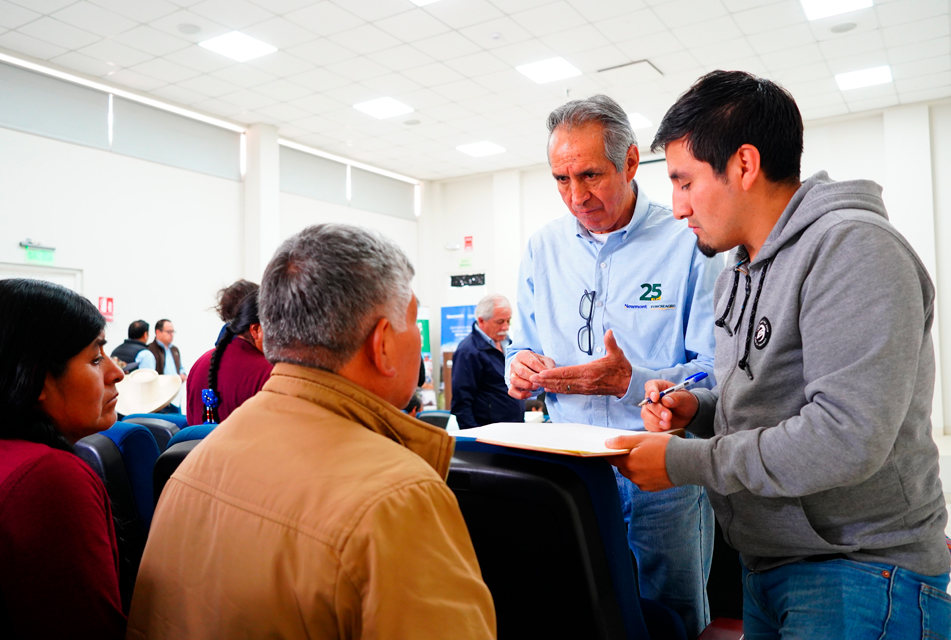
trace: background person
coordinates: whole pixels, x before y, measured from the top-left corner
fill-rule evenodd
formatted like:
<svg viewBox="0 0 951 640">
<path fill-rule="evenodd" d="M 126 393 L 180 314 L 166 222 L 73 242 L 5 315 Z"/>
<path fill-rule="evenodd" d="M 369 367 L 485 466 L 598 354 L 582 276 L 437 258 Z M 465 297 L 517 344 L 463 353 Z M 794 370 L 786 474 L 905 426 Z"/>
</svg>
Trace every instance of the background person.
<svg viewBox="0 0 951 640">
<path fill-rule="evenodd" d="M 453 448 L 452 436 L 402 413 L 418 383 L 421 338 L 416 322 L 417 301 L 409 285 L 415 270 L 395 243 L 374 232 L 348 225 L 324 224 L 307 228 L 283 243 L 265 271 L 259 297 L 266 355 L 276 365 L 264 389 L 239 407 L 187 457 L 163 490 L 139 571 L 130 618 L 130 638 L 348 638 L 411 639 L 495 637 L 495 614 L 458 503 L 445 481 Z"/>
<path fill-rule="evenodd" d="M 518 298 L 519 329 L 508 357 L 512 396 L 526 399 L 545 389 L 550 420 L 632 430 L 644 429 L 637 404 L 643 399 L 645 382 L 658 376 L 680 381 L 694 373 L 713 371 L 712 287 L 722 262 L 702 256 L 689 229 L 674 219 L 669 209 L 650 201 L 635 179 L 639 161 L 637 143 L 626 114 L 612 98 L 601 95 L 566 103 L 550 113 L 548 154 L 553 178 L 570 214 L 550 223 L 531 236 L 519 271 Z M 617 481 L 631 549 L 636 557 L 641 595 L 670 606 L 682 617 L 689 637 L 697 637 L 709 620 L 705 586 L 711 565 L 714 516 L 701 487 L 684 487 L 658 494 L 642 492 L 618 472 Z"/>
<path fill-rule="evenodd" d="M 210 422 L 220 423 L 235 409 L 261 389 L 269 377 L 273 367 L 263 355 L 263 333 L 258 312 L 258 291 L 254 290 L 242 300 L 234 311 L 234 318 L 225 326 L 226 332 L 214 348 L 201 356 L 194 364 L 187 382 L 187 417 L 189 425 L 203 424 L 208 418 L 202 392 L 206 389 L 213 390 L 219 404 L 214 407 Z"/>
<path fill-rule="evenodd" d="M 125 364 L 122 367 L 124 373 L 129 373 L 139 368 L 139 355 L 146 349 L 148 344 L 149 324 L 143 320 L 137 320 L 130 324 L 128 331 L 128 338 L 121 344 L 114 349 L 110 357 L 117 358 Z"/>
<path fill-rule="evenodd" d="M 512 313 L 511 305 L 505 297 L 500 295 L 488 295 L 481 299 L 476 308 L 476 320 L 473 324 L 471 333 L 461 341 L 453 356 L 451 413 L 455 415 L 460 429 L 471 428 L 498 422 L 524 422 L 524 401 L 509 396 L 504 374 L 506 348 L 511 343 L 508 334 Z"/>
<path fill-rule="evenodd" d="M 160 319 L 155 326 L 155 339 L 147 347 L 147 351 L 139 354 L 139 368 L 154 370 L 161 375 L 178 375 L 184 383 L 187 379 L 187 374 L 182 362 L 179 350 L 173 343 L 175 335 L 175 327 L 169 319 Z M 180 407 L 173 402 L 157 413 L 181 413 Z"/>
<path fill-rule="evenodd" d="M 736 249 L 716 286 L 716 389 L 677 392 L 644 409 L 645 423 L 652 431 L 684 426 L 708 439 L 628 436 L 608 441 L 608 446 L 635 448 L 612 461 L 641 488 L 652 491 L 691 484 L 707 487 L 727 541 L 740 551 L 743 563 L 744 633 L 749 640 L 788 638 L 951 638 L 949 556 L 944 534 L 947 516 L 930 420 L 936 370 L 932 337 L 935 293 L 927 271 L 907 241 L 889 224 L 879 186 L 869 181 L 833 182 L 823 171 L 800 183 L 803 124 L 793 96 L 772 82 L 743 72 L 715 71 L 699 79 L 664 116 L 652 146 L 665 148 L 676 218 L 686 219 L 704 253 Z M 669 382 L 655 381 L 647 385 L 654 402 Z"/>
<path fill-rule="evenodd" d="M 105 353 L 104 318 L 88 300 L 61 286 L 34 280 L 12 279 L 0 281 L 0 516 L 0 626 L 5 637 L 29 639 L 123 639 L 126 625 L 120 598 L 117 547 L 109 498 L 102 483 L 87 465 L 72 453 L 72 445 L 83 437 L 108 429 L 116 422 L 116 384 L 124 374 Z"/>
</svg>

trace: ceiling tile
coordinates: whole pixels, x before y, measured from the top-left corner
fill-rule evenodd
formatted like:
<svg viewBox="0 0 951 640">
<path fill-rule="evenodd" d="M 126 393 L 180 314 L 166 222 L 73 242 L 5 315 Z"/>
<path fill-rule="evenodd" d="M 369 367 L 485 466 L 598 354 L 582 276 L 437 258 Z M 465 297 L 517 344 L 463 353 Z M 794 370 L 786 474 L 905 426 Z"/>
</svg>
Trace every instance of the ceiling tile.
<svg viewBox="0 0 951 640">
<path fill-rule="evenodd" d="M 803 110 L 803 119 L 805 123 L 814 120 L 818 120 L 843 115 L 849 113 L 848 107 L 843 103 L 840 105 L 817 109 Z"/>
<path fill-rule="evenodd" d="M 314 69 L 314 65 L 296 56 L 286 53 L 283 51 L 278 51 L 263 57 L 246 62 L 245 64 L 269 73 L 273 76 L 280 77 L 286 77 L 299 74 Z"/>
<path fill-rule="evenodd" d="M 263 94 L 274 98 L 279 101 L 284 102 L 304 97 L 313 93 L 311 89 L 302 86 L 287 80 L 282 79 L 260 85 L 254 88 Z"/>
<path fill-rule="evenodd" d="M 771 72 L 776 72 L 800 66 L 823 62 L 825 61 L 818 44 L 807 45 L 760 55 L 760 57 L 763 62 Z"/>
<path fill-rule="evenodd" d="M 501 11 L 486 0 L 443 0 L 423 7 L 426 11 L 454 29 L 462 29 L 503 17 L 503 11 Z"/>
<path fill-rule="evenodd" d="M 636 40 L 641 37 L 658 33 L 668 33 L 668 28 L 651 9 L 646 9 L 610 19 L 597 22 L 593 25 L 611 41 L 616 42 L 622 42 L 628 40 Z"/>
<path fill-rule="evenodd" d="M 445 104 L 428 108 L 423 111 L 425 115 L 439 122 L 446 122 L 474 115 L 473 111 L 458 103 L 447 103 Z"/>
<path fill-rule="evenodd" d="M 555 52 L 563 57 L 578 52 L 602 47 L 609 44 L 603 33 L 590 24 L 585 25 L 554 34 L 546 35 L 538 38 Z"/>
<path fill-rule="evenodd" d="M 164 0 L 136 0 L 132 2 L 128 0 L 90 0 L 95 4 L 139 23 L 146 23 L 179 10 L 177 6 Z"/>
<path fill-rule="evenodd" d="M 364 57 L 360 57 L 324 66 L 326 69 L 347 79 L 352 82 L 357 82 L 390 73 L 388 69 Z"/>
<path fill-rule="evenodd" d="M 630 62 L 635 62 L 629 56 L 613 44 L 595 49 L 576 53 L 567 58 L 569 62 L 584 72 L 592 75 L 593 78 L 599 78 L 596 74 L 599 70 L 615 67 L 626 64 Z"/>
<path fill-rule="evenodd" d="M 20 32 L 38 39 L 70 49 L 77 49 L 101 40 L 99 36 L 49 17 L 42 17 L 19 28 Z"/>
<path fill-rule="evenodd" d="M 421 9 L 417 8 L 375 22 L 374 26 L 391 35 L 405 42 L 410 42 L 444 33 L 450 30 L 448 26 Z"/>
<path fill-rule="evenodd" d="M 197 71 L 160 58 L 156 58 L 130 68 L 132 71 L 143 74 L 150 77 L 158 79 L 170 84 L 176 83 L 199 75 Z"/>
<path fill-rule="evenodd" d="M 114 37 L 116 41 L 134 48 L 156 56 L 163 56 L 189 47 L 192 43 L 145 25 L 141 25 Z"/>
<path fill-rule="evenodd" d="M 438 94 L 427 88 L 423 88 L 409 93 L 401 97 L 407 102 L 405 103 L 413 105 L 418 110 L 423 110 L 435 106 L 445 104 L 451 101 L 443 96 Z"/>
<path fill-rule="evenodd" d="M 203 16 L 187 11 L 179 11 L 149 22 L 149 26 L 192 43 L 198 43 L 230 32 L 232 29 Z M 183 34 L 178 27 L 183 24 L 198 26 L 201 30 L 195 34 Z"/>
<path fill-rule="evenodd" d="M 360 54 L 368 54 L 399 45 L 400 41 L 372 25 L 366 24 L 356 28 L 330 36 L 331 40 Z"/>
<path fill-rule="evenodd" d="M 885 27 L 882 31 L 885 44 L 890 47 L 899 46 L 942 37 L 949 35 L 949 21 L 945 19 L 926 19 L 891 27 Z"/>
<path fill-rule="evenodd" d="M 277 15 L 283 15 L 288 13 L 305 7 L 313 3 L 313 0 L 249 0 L 254 4 L 260 6 Z"/>
<path fill-rule="evenodd" d="M 321 39 L 287 49 L 289 53 L 317 66 L 322 66 L 351 59 L 356 57 L 356 53 L 329 40 Z"/>
<path fill-rule="evenodd" d="M 275 104 L 276 99 L 248 89 L 241 89 L 239 91 L 221 96 L 220 99 L 224 101 L 241 107 L 250 110 L 258 109 L 258 108 Z"/>
<path fill-rule="evenodd" d="M 67 6 L 76 0 L 11 0 L 16 4 L 26 7 L 41 14 L 50 14 Z"/>
<path fill-rule="evenodd" d="M 285 16 L 288 20 L 319 35 L 326 36 L 348 30 L 364 24 L 363 20 L 341 8 L 329 0 L 325 0 L 290 13 Z"/>
<path fill-rule="evenodd" d="M 401 71 L 434 63 L 434 59 L 409 45 L 403 44 L 398 46 L 369 54 L 365 57 L 368 59 L 395 71 Z"/>
<path fill-rule="evenodd" d="M 752 35 L 747 38 L 754 51 L 758 54 L 762 54 L 814 43 L 817 42 L 809 26 L 804 24 L 798 24 L 787 27 Z"/>
<path fill-rule="evenodd" d="M 190 7 L 191 11 L 232 29 L 238 30 L 267 20 L 273 17 L 272 13 L 245 0 L 204 0 Z"/>
<path fill-rule="evenodd" d="M 743 35 L 731 17 L 723 17 L 706 22 L 672 29 L 674 34 L 684 46 L 693 47 L 707 45 L 738 38 Z"/>
<path fill-rule="evenodd" d="M 530 33 L 537 37 L 548 35 L 571 29 L 587 22 L 573 7 L 563 0 L 559 0 L 541 7 L 511 14 L 510 18 L 520 25 Z"/>
<path fill-rule="evenodd" d="M 890 62 L 894 64 L 932 57 L 951 53 L 951 38 L 947 37 L 943 37 L 901 46 L 888 48 L 888 58 Z"/>
<path fill-rule="evenodd" d="M 664 31 L 624 42 L 620 42 L 615 45 L 632 60 L 653 60 L 657 57 L 686 50 L 684 46 L 668 31 Z"/>
<path fill-rule="evenodd" d="M 121 69 L 106 76 L 106 79 L 115 84 L 147 92 L 168 84 L 164 81 L 157 79 L 126 69 Z"/>
<path fill-rule="evenodd" d="M 292 82 L 314 91 L 320 92 L 350 84 L 352 80 L 323 68 L 319 68 L 289 77 L 288 80 Z"/>
<path fill-rule="evenodd" d="M 464 56 L 447 61 L 446 65 L 465 76 L 471 78 L 473 78 L 490 73 L 506 70 L 512 67 L 489 52 L 481 52 L 467 56 Z"/>
<path fill-rule="evenodd" d="M 432 88 L 433 91 L 448 98 L 459 101 L 464 101 L 468 98 L 478 96 L 486 95 L 490 91 L 477 83 L 468 79 L 462 80 L 441 85 Z"/>
<path fill-rule="evenodd" d="M 49 43 L 15 31 L 9 31 L 0 35 L 0 46 L 4 47 L 13 51 L 42 59 L 49 59 L 66 53 L 67 49 Z"/>
<path fill-rule="evenodd" d="M 199 92 L 214 97 L 218 97 L 233 92 L 239 88 L 234 85 L 210 75 L 204 75 L 177 83 L 181 87 Z"/>
<path fill-rule="evenodd" d="M 280 49 L 284 49 L 309 42 L 317 39 L 317 35 L 310 31 L 299 26 L 287 19 L 276 17 L 269 20 L 244 28 L 242 32 L 261 41 Z"/>
<path fill-rule="evenodd" d="M 493 55 L 514 67 L 525 64 L 550 58 L 556 55 L 554 51 L 547 45 L 540 40 L 533 39 L 506 46 L 497 48 L 492 50 Z"/>
<path fill-rule="evenodd" d="M 925 74 L 901 78 L 897 78 L 894 84 L 900 96 L 912 91 L 919 91 L 928 89 L 943 88 L 951 93 L 951 70 L 946 70 L 941 72 L 932 74 Z"/>
<path fill-rule="evenodd" d="M 182 105 L 191 105 L 208 99 L 208 96 L 193 90 L 188 89 L 175 85 L 169 85 L 154 90 L 152 93 L 160 97 Z"/>
<path fill-rule="evenodd" d="M 241 107 L 227 103 L 221 100 L 213 99 L 209 99 L 190 105 L 194 108 L 208 113 L 214 115 L 229 118 L 233 118 L 242 111 Z"/>
<path fill-rule="evenodd" d="M 352 107 L 352 105 L 380 97 L 378 93 L 369 88 L 357 83 L 352 83 L 330 89 L 324 92 L 326 96 L 342 103 L 348 107 Z"/>
<path fill-rule="evenodd" d="M 795 84 L 824 79 L 834 81 L 833 76 L 826 63 L 823 61 L 810 64 L 805 64 L 801 66 L 784 69 L 778 72 L 772 73 L 770 77 L 778 82 Z"/>
<path fill-rule="evenodd" d="M 42 15 L 19 5 L 14 4 L 5 0 L 0 0 L 0 26 L 9 29 L 15 29 L 40 17 Z"/>
<path fill-rule="evenodd" d="M 313 133 L 334 129 L 339 127 L 339 123 L 320 116 L 308 116 L 308 117 L 293 121 L 291 123 L 295 126 Z"/>
<path fill-rule="evenodd" d="M 650 58 L 651 63 L 664 74 L 669 74 L 686 71 L 699 72 L 700 68 L 700 64 L 695 56 L 688 51 L 684 50 L 662 55 L 654 56 Z"/>
<path fill-rule="evenodd" d="M 919 102 L 946 98 L 951 95 L 951 86 L 945 86 L 932 89 L 925 89 L 917 91 L 911 91 L 900 93 L 900 100 L 902 104 L 909 104 Z"/>
<path fill-rule="evenodd" d="M 758 7 L 774 4 L 781 2 L 787 2 L 790 0 L 722 0 L 723 3 L 727 10 L 734 13 Z"/>
<path fill-rule="evenodd" d="M 420 84 L 401 74 L 390 73 L 361 81 L 361 84 L 383 95 L 389 96 L 404 102 L 406 102 L 405 95 L 422 88 Z"/>
<path fill-rule="evenodd" d="M 589 0 L 568 0 L 569 4 L 582 14 L 587 21 L 594 22 L 618 17 L 624 14 L 647 8 L 647 5 L 639 0 L 599 0 L 593 3 Z"/>
<path fill-rule="evenodd" d="M 847 102 L 850 113 L 859 113 L 874 110 L 880 110 L 900 104 L 897 94 L 893 93 L 889 95 L 861 101 Z"/>
<path fill-rule="evenodd" d="M 52 17 L 63 22 L 103 37 L 112 37 L 136 27 L 136 22 L 86 1 L 81 1 L 67 7 L 55 13 Z"/>
<path fill-rule="evenodd" d="M 788 2 L 786 3 L 774 4 L 734 13 L 732 17 L 742 32 L 747 36 L 797 25 L 807 26 L 807 22 L 801 8 L 797 3 Z"/>
<path fill-rule="evenodd" d="M 672 29 L 700 23 L 711 24 L 717 19 L 725 17 L 730 14 L 719 0 L 675 0 L 653 6 L 652 9 L 655 13 L 667 27 Z"/>
<path fill-rule="evenodd" d="M 808 111 L 825 108 L 832 106 L 842 106 L 846 104 L 841 95 L 838 91 L 810 95 L 794 96 L 801 111 Z"/>
<path fill-rule="evenodd" d="M 896 82 L 900 79 L 912 78 L 914 77 L 942 73 L 951 70 L 951 57 L 945 56 L 941 56 L 933 58 L 895 65 L 891 68 L 893 77 Z"/>
<path fill-rule="evenodd" d="M 459 29 L 460 33 L 481 47 L 490 50 L 522 42 L 534 38 L 531 34 L 508 17 L 502 17 L 472 26 Z"/>
<path fill-rule="evenodd" d="M 107 39 L 83 48 L 80 52 L 92 57 L 115 65 L 119 67 L 130 67 L 143 62 L 152 58 L 152 56 L 117 42 L 115 40 Z"/>
<path fill-rule="evenodd" d="M 738 38 L 733 40 L 719 43 L 715 45 L 699 46 L 692 49 L 697 58 L 703 61 L 703 65 L 707 68 L 725 66 L 725 63 L 731 61 L 743 58 L 751 57 L 756 55 L 750 46 L 746 38 Z"/>
<path fill-rule="evenodd" d="M 228 67 L 233 66 L 237 63 L 223 56 L 196 45 L 190 45 L 186 48 L 163 56 L 166 60 L 177 63 L 196 70 L 202 73 L 210 73 Z"/>
<path fill-rule="evenodd" d="M 276 78 L 272 75 L 259 69 L 242 64 L 237 64 L 212 72 L 213 76 L 219 79 L 232 84 L 238 87 L 252 88 L 260 84 L 274 81 Z"/>
<path fill-rule="evenodd" d="M 829 59 L 827 61 L 830 71 L 834 74 L 881 66 L 888 64 L 884 51 L 873 51 L 841 58 Z"/>
<path fill-rule="evenodd" d="M 877 14 L 882 23 L 891 26 L 895 26 L 910 22 L 931 18 L 936 18 L 949 15 L 949 3 L 945 0 L 900 0 L 882 4 L 876 3 L 875 8 Z"/>
<path fill-rule="evenodd" d="M 834 78 L 830 75 L 819 79 L 783 85 L 786 89 L 790 91 L 795 99 L 799 101 L 808 97 L 826 95 L 835 95 L 841 97 L 840 92 Z"/>
<path fill-rule="evenodd" d="M 481 50 L 479 46 L 456 32 L 451 32 L 412 43 L 416 48 L 438 60 L 445 60 L 475 53 Z"/>
<path fill-rule="evenodd" d="M 404 76 L 412 79 L 423 86 L 430 87 L 437 85 L 464 79 L 464 76 L 443 63 L 433 63 L 433 64 L 406 70 L 402 72 Z"/>
<path fill-rule="evenodd" d="M 822 42 L 818 46 L 827 60 L 858 54 L 884 50 L 884 45 L 880 31 L 874 31 Z"/>
<path fill-rule="evenodd" d="M 92 76 L 100 77 L 114 71 L 118 70 L 118 67 L 77 52 L 69 52 L 49 60 L 53 63 L 65 68 Z"/>
<path fill-rule="evenodd" d="M 399 13 L 409 10 L 416 6 L 407 0 L 335 0 L 336 3 L 367 22 L 374 22 Z"/>
</svg>

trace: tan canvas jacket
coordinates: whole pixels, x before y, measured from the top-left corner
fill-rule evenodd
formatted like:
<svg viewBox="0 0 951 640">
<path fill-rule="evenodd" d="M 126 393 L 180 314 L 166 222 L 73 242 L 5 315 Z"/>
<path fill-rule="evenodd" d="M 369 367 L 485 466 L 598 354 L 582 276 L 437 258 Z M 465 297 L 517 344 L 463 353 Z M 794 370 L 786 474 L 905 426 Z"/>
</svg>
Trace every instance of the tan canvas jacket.
<svg viewBox="0 0 951 640">
<path fill-rule="evenodd" d="M 195 449 L 171 478 L 160 499 L 139 572 L 130 615 L 128 638 L 172 639 L 249 638 L 378 638 L 382 639 L 495 638 L 496 623 L 494 609 L 457 502 L 445 482 L 453 447 L 452 438 L 443 431 L 409 417 L 374 395 L 335 374 L 279 363 L 261 392 L 241 406 Z"/>
</svg>

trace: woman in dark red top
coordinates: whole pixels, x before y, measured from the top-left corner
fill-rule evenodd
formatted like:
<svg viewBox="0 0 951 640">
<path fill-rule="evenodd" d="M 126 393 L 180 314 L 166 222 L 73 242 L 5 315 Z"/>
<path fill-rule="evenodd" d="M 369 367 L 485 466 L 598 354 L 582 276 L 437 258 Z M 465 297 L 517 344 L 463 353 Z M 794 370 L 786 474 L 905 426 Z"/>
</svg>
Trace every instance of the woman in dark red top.
<svg viewBox="0 0 951 640">
<path fill-rule="evenodd" d="M 258 315 L 258 293 L 256 289 L 248 294 L 237 307 L 234 318 L 228 323 L 216 347 L 200 357 L 192 367 L 187 383 L 187 415 L 189 426 L 207 422 L 221 422 L 235 409 L 261 389 L 269 377 L 273 366 L 266 359 L 263 353 L 263 333 Z M 203 390 L 213 390 L 218 403 L 209 414 L 203 401 Z"/>
<path fill-rule="evenodd" d="M 100 480 L 89 467 L 72 453 L 72 445 L 81 438 L 109 428 L 116 422 L 116 384 L 124 375 L 105 353 L 104 318 L 88 300 L 58 285 L 34 280 L 13 279 L 0 281 L 0 627 L 5 638 L 123 638 L 127 621 L 121 606 L 118 577 L 118 554 L 108 495 Z"/>
</svg>

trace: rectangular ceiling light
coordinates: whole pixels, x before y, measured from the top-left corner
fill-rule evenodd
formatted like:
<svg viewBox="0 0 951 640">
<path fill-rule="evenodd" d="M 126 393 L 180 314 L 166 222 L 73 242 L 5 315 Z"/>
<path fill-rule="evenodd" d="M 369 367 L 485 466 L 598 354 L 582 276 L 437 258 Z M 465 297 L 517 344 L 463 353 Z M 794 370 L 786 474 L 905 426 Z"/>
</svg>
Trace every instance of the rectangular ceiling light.
<svg viewBox="0 0 951 640">
<path fill-rule="evenodd" d="M 627 113 L 631 128 L 635 130 L 649 128 L 653 126 L 652 122 L 647 119 L 646 117 L 639 113 Z"/>
<path fill-rule="evenodd" d="M 820 19 L 866 8 L 873 6 L 873 0 L 800 0 L 807 17 L 810 21 Z"/>
<path fill-rule="evenodd" d="M 834 77 L 841 91 L 843 91 L 877 85 L 891 82 L 892 78 L 889 65 L 879 67 L 838 74 Z"/>
<path fill-rule="evenodd" d="M 378 119 L 384 119 L 412 112 L 415 110 L 412 107 L 389 97 L 381 98 L 360 103 L 354 104 L 353 107 L 358 110 Z"/>
<path fill-rule="evenodd" d="M 456 149 L 461 152 L 474 157 L 482 157 L 506 152 L 506 149 L 494 143 L 485 141 L 456 146 Z"/>
<path fill-rule="evenodd" d="M 240 62 L 251 60 L 277 51 L 277 48 L 237 31 L 228 33 L 199 43 L 200 46 Z"/>
<path fill-rule="evenodd" d="M 581 75 L 582 72 L 561 57 L 558 57 L 522 65 L 516 67 L 516 70 L 537 83 L 542 84 L 558 80 Z"/>
</svg>

